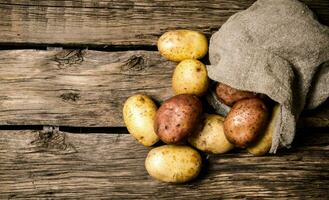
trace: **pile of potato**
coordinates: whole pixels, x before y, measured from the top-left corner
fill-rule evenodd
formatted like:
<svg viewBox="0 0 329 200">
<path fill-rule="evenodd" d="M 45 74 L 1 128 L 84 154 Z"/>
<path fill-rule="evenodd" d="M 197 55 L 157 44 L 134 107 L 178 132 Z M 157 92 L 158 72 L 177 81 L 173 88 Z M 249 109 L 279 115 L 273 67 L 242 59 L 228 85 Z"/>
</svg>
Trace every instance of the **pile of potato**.
<svg viewBox="0 0 329 200">
<path fill-rule="evenodd" d="M 238 90 L 222 83 L 217 83 L 214 90 L 219 101 L 232 108 L 227 116 L 204 113 L 203 104 L 199 98 L 209 90 L 210 83 L 205 65 L 198 60 L 206 55 L 208 50 L 208 45 L 206 37 L 198 32 L 186 30 L 177 30 L 165 33 L 158 39 L 158 48 L 162 56 L 171 61 L 179 62 L 173 73 L 172 82 L 173 91 L 176 95 L 166 101 L 158 108 L 151 98 L 142 94 L 133 95 L 126 100 L 123 109 L 124 121 L 130 134 L 140 143 L 146 146 L 152 146 L 160 140 L 166 144 L 152 149 L 148 154 L 145 163 L 146 169 L 151 176 L 164 182 L 181 183 L 191 180 L 199 174 L 202 164 L 202 158 L 197 150 L 215 154 L 226 153 L 235 147 L 246 148 L 252 155 L 263 155 L 268 152 L 271 146 L 272 134 L 278 113 L 278 106 L 274 106 L 272 113 L 261 95 L 246 91 Z"/>
</svg>

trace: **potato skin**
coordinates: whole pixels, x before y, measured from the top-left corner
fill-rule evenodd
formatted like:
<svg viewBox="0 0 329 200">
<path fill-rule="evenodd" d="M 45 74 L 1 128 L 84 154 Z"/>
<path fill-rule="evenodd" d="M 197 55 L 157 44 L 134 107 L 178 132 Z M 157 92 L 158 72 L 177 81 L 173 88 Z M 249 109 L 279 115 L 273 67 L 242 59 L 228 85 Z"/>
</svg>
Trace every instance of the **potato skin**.
<svg viewBox="0 0 329 200">
<path fill-rule="evenodd" d="M 228 114 L 224 121 L 224 132 L 227 139 L 232 143 L 239 147 L 246 147 L 255 140 L 259 133 L 263 131 L 267 124 L 268 118 L 268 111 L 263 101 L 257 98 L 250 99 L 244 99 L 239 101 L 235 103 L 231 110 Z"/>
<path fill-rule="evenodd" d="M 172 81 L 172 86 L 175 94 L 194 94 L 198 96 L 202 95 L 207 91 L 209 83 L 208 75 L 207 74 L 207 70 L 204 64 L 201 62 L 195 59 L 188 59 L 181 61 L 176 67 L 173 74 Z"/>
<path fill-rule="evenodd" d="M 223 126 L 224 118 L 218 115 L 212 114 L 207 114 L 205 117 L 204 124 L 203 128 L 199 131 L 195 132 L 188 138 L 188 142 L 193 146 L 198 149 L 205 152 L 212 153 L 216 154 L 225 153 L 229 151 L 234 148 L 234 145 L 229 142 L 226 138 L 224 132 Z"/>
<path fill-rule="evenodd" d="M 196 177 L 199 173 L 201 169 L 202 164 L 202 160 L 200 155 L 197 151 L 192 148 L 187 146 L 169 145 L 165 145 L 153 149 L 149 152 L 145 161 L 145 165 L 146 169 L 150 176 L 156 179 L 164 182 L 179 183 L 183 183 L 191 180 Z"/>
<path fill-rule="evenodd" d="M 124 104 L 123 109 L 123 116 L 125 124 L 129 132 L 137 141 L 145 146 L 151 146 L 157 142 L 159 138 L 154 131 L 153 126 L 157 109 L 157 107 L 150 97 L 142 94 L 138 94 L 132 96 L 128 98 Z"/>
<path fill-rule="evenodd" d="M 225 104 L 229 106 L 231 106 L 236 102 L 243 99 L 252 98 L 256 97 L 256 94 L 252 92 L 240 90 L 233 88 L 227 85 L 222 83 L 218 83 L 215 90 L 218 98 L 221 101 Z"/>
<path fill-rule="evenodd" d="M 162 141 L 168 144 L 172 144 L 181 142 L 197 128 L 200 122 L 202 115 L 202 104 L 200 100 L 195 95 L 185 94 L 180 94 L 182 95 L 177 95 L 167 100 L 161 105 L 156 114 L 154 126 L 154 129 L 156 133 Z"/>
<path fill-rule="evenodd" d="M 257 138 L 247 149 L 247 151 L 255 156 L 261 156 L 269 152 L 270 149 L 272 144 L 272 137 L 276 129 L 276 127 L 277 123 L 280 118 L 280 105 L 278 104 L 273 107 L 271 118 L 271 119 L 264 132 L 260 134 Z"/>
<path fill-rule="evenodd" d="M 157 44 L 160 54 L 169 60 L 179 62 L 186 59 L 199 59 L 205 56 L 208 50 L 208 44 L 207 39 L 204 34 L 195 31 L 187 30 L 173 30 L 175 31 L 170 31 L 163 34 L 158 40 Z"/>
</svg>

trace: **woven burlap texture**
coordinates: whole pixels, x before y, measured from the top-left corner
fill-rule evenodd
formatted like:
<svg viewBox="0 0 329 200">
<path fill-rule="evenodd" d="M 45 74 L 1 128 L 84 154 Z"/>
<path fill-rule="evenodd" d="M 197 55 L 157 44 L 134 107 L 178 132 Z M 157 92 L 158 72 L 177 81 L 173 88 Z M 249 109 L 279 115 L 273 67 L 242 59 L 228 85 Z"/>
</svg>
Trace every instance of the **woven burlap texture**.
<svg viewBox="0 0 329 200">
<path fill-rule="evenodd" d="M 235 14 L 228 19 L 217 32 L 212 35 L 209 46 L 209 54 L 210 64 L 207 68 L 210 79 L 227 84 L 235 88 L 264 94 L 280 104 L 280 119 L 273 135 L 272 146 L 270 152 L 274 154 L 279 147 L 290 147 L 295 135 L 296 123 L 303 109 L 311 109 L 315 108 L 325 101 L 329 95 L 329 28 L 319 23 L 310 9 L 302 3 L 296 0 L 258 0 L 252 6 L 245 10 Z"/>
</svg>

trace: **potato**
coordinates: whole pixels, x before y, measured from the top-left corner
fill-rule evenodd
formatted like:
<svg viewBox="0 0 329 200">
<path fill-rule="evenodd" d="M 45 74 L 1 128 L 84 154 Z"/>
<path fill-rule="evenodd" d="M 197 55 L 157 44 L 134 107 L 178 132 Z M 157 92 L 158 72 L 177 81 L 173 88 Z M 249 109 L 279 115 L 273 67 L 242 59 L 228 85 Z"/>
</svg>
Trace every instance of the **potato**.
<svg viewBox="0 0 329 200">
<path fill-rule="evenodd" d="M 224 132 L 227 139 L 232 143 L 239 147 L 245 147 L 255 140 L 259 133 L 263 131 L 267 124 L 268 118 L 268 112 L 266 107 L 262 100 L 255 98 L 250 99 L 244 99 L 239 101 L 235 103 L 231 110 L 228 114 L 224 121 Z"/>
<path fill-rule="evenodd" d="M 276 129 L 277 124 L 279 119 L 280 119 L 280 108 L 279 104 L 278 104 L 274 106 L 272 113 L 271 119 L 265 130 L 262 134 L 257 137 L 256 141 L 253 142 L 247 149 L 248 152 L 256 156 L 261 156 L 269 152 L 270 149 L 272 144 L 272 136 Z"/>
<path fill-rule="evenodd" d="M 181 142 L 197 128 L 200 122 L 202 115 L 202 104 L 200 100 L 195 95 L 185 94 L 180 94 L 182 95 L 177 95 L 167 100 L 161 105 L 156 114 L 154 126 L 155 131 L 162 141 L 168 144 L 177 143 Z"/>
<path fill-rule="evenodd" d="M 208 88 L 209 80 L 207 75 L 207 71 L 205 65 L 201 62 L 195 59 L 188 59 L 181 61 L 177 66 L 174 71 L 172 79 L 172 86 L 175 94 L 194 94 L 198 96 L 202 95 L 206 92 Z"/>
<path fill-rule="evenodd" d="M 205 56 L 208 50 L 208 45 L 207 40 L 204 34 L 195 31 L 187 30 L 177 30 L 173 31 L 170 31 L 163 34 L 159 39 L 157 43 L 158 49 L 161 55 L 169 60 L 178 62 L 187 59 L 199 59 Z"/>
<path fill-rule="evenodd" d="M 197 151 L 190 147 L 186 146 L 169 145 L 165 145 L 153 149 L 149 152 L 146 159 L 145 164 L 146 169 L 150 176 L 154 177 L 156 179 L 164 182 L 179 183 L 183 183 L 191 180 L 196 177 L 199 173 L 202 165 L 202 160 L 200 155 Z"/>
<path fill-rule="evenodd" d="M 139 142 L 145 146 L 150 146 L 156 143 L 159 139 L 159 138 L 154 131 L 153 125 L 157 109 L 157 107 L 150 97 L 144 95 L 138 94 L 132 96 L 128 98 L 124 104 L 123 111 L 123 115 L 124 121 L 130 134 Z"/>
<path fill-rule="evenodd" d="M 224 133 L 223 126 L 224 118 L 218 115 L 212 114 L 207 114 L 205 119 L 203 128 L 199 131 L 194 133 L 188 138 L 188 142 L 193 146 L 198 149 L 202 151 L 216 154 L 223 153 L 227 152 L 234 148 L 234 145 L 229 142 L 226 138 Z"/>
<path fill-rule="evenodd" d="M 219 100 L 226 104 L 226 105 L 231 106 L 236 102 L 240 100 L 248 98 L 252 98 L 256 97 L 256 94 L 252 92 L 245 91 L 236 89 L 222 83 L 218 83 L 216 87 L 216 94 Z"/>
</svg>

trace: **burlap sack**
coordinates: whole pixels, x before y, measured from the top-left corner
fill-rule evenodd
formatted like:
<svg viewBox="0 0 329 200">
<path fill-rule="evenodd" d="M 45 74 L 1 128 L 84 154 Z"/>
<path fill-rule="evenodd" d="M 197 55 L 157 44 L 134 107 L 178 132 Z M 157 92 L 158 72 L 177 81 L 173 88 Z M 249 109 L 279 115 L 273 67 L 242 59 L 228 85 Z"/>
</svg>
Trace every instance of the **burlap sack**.
<svg viewBox="0 0 329 200">
<path fill-rule="evenodd" d="M 227 84 L 235 88 L 265 94 L 281 105 L 281 118 L 277 124 L 277 128 L 273 136 L 272 146 L 270 152 L 274 154 L 279 146 L 289 147 L 294 139 L 296 123 L 302 110 L 315 108 L 325 101 L 329 95 L 329 28 L 319 23 L 311 11 L 302 3 L 296 0 L 258 0 L 249 8 L 230 17 L 226 23 L 210 38 L 209 55 L 211 65 L 207 66 L 209 77 L 213 80 Z"/>
</svg>

